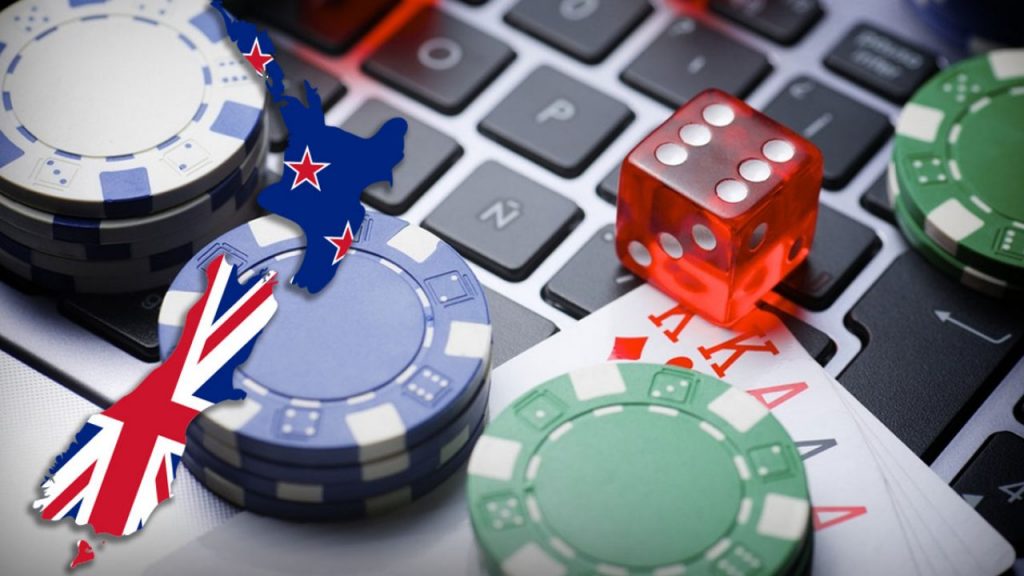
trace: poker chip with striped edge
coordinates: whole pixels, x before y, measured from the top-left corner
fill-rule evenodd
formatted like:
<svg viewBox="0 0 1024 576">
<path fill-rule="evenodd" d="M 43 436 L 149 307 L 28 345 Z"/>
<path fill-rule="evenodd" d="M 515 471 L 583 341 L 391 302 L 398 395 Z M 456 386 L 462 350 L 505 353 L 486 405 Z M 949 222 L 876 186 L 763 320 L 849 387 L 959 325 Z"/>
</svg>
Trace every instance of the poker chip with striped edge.
<svg viewBox="0 0 1024 576">
<path fill-rule="evenodd" d="M 100 294 L 120 294 L 167 287 L 198 247 L 204 246 L 219 236 L 221 232 L 213 232 L 194 241 L 171 250 L 148 257 L 149 272 L 141 274 L 67 274 L 53 271 L 30 264 L 32 257 L 30 253 L 24 252 L 16 256 L 8 252 L 13 248 L 0 237 L 0 267 L 37 287 L 57 293 Z M 262 215 L 262 211 L 253 201 L 234 214 L 231 224 L 239 224 Z M 255 175 L 250 186 L 255 189 L 253 185 L 259 178 Z"/>
<path fill-rule="evenodd" d="M 538 385 L 493 419 L 474 449 L 468 468 L 467 497 L 472 524 L 480 547 L 500 574 L 550 576 L 557 574 L 776 574 L 797 564 L 809 535 L 810 511 L 807 480 L 797 448 L 780 423 L 755 398 L 719 380 L 694 371 L 654 364 L 607 363 L 571 372 Z"/>
<path fill-rule="evenodd" d="M 371 461 L 396 454 L 427 439 L 451 421 L 472 400 L 490 360 L 491 322 L 483 290 L 465 261 L 453 249 L 431 233 L 394 217 L 370 212 L 365 219 L 330 285 L 314 297 L 296 288 L 275 291 L 279 306 L 275 319 L 260 336 L 248 361 L 235 372 L 235 386 L 248 393 L 244 401 L 228 404 L 196 419 L 203 432 L 245 452 L 263 454 L 269 460 L 300 465 L 336 465 Z M 226 233 L 200 252 L 181 270 L 163 299 L 158 328 L 161 356 L 166 359 L 178 341 L 185 313 L 205 287 L 203 267 L 215 257 L 224 254 L 242 276 L 266 268 L 277 270 L 282 279 L 290 279 L 302 260 L 306 240 L 300 228 L 286 220 L 268 215 Z"/>
<path fill-rule="evenodd" d="M 466 444 L 439 467 L 398 489 L 379 495 L 342 501 L 309 503 L 283 500 L 248 490 L 219 475 L 213 470 L 204 466 L 194 458 L 192 453 L 186 450 L 181 461 L 197 479 L 212 492 L 236 506 L 261 515 L 301 521 L 315 521 L 348 520 L 381 515 L 404 507 L 429 494 L 458 472 L 469 458 L 475 443 L 484 429 L 484 424 L 482 420 L 472 433 Z"/>
<path fill-rule="evenodd" d="M 890 201 L 895 206 L 897 198 L 902 202 L 906 215 L 937 246 L 960 263 L 1009 283 L 1024 284 L 1024 195 L 1020 192 L 1024 177 L 1024 163 L 1020 160 L 1024 145 L 1024 49 L 994 51 L 953 65 L 933 77 L 913 96 L 903 109 L 897 123 L 892 159 L 894 173 L 890 181 Z"/>
<path fill-rule="evenodd" d="M 225 33 L 221 19 L 204 0 L 158 0 L 151 2 L 111 0 L 103 2 L 19 2 L 0 12 L 0 40 L 7 46 L 0 54 L 3 104 L 0 114 L 0 180 L 5 194 L 21 203 L 54 214 L 92 218 L 144 216 L 176 206 L 200 196 L 239 166 L 252 146 L 266 100 L 263 80 L 249 67 Z"/>
<path fill-rule="evenodd" d="M 137 243 L 149 239 L 196 232 L 226 205 L 231 195 L 219 184 L 194 199 L 170 209 L 140 217 L 118 218 L 88 218 L 60 216 L 25 205 L 5 195 L 6 189 L 0 181 L 0 220 L 33 235 L 65 242 L 100 245 Z M 241 164 L 243 172 L 263 139 L 268 139 L 264 121 L 260 123 L 259 134 L 250 149 L 247 143 L 248 159 Z M 237 172 L 236 168 L 221 183 L 228 181 Z M 266 153 L 259 155 L 260 162 L 265 161 Z"/>
<path fill-rule="evenodd" d="M 266 459 L 263 455 L 243 452 L 222 442 L 215 437 L 204 434 L 199 426 L 193 425 L 188 430 L 189 447 L 195 451 L 198 460 L 215 459 L 228 470 L 218 472 L 223 476 L 247 488 L 267 494 L 276 495 L 282 493 L 281 484 L 287 489 L 300 485 L 304 491 L 318 491 L 327 499 L 339 499 L 332 496 L 332 492 L 347 494 L 353 491 L 390 489 L 439 466 L 456 449 L 464 444 L 469 435 L 486 411 L 490 386 L 488 381 L 479 388 L 470 404 L 452 421 L 434 435 L 400 453 L 364 463 L 335 466 L 298 466 Z"/>
<path fill-rule="evenodd" d="M 989 275 L 957 260 L 933 242 L 907 214 L 901 198 L 896 198 L 893 212 L 899 226 L 909 244 L 921 254 L 928 262 L 947 275 L 957 280 L 960 284 L 996 298 L 1017 297 L 1024 296 L 1024 288 L 1020 285 L 1011 284 L 1004 280 Z M 898 187 L 890 176 L 890 187 Z M 890 165 L 890 175 L 894 171 Z"/>
<path fill-rule="evenodd" d="M 22 235 L 13 228 L 6 228 L 0 235 L 0 248 L 35 267 L 70 276 L 88 275 L 92 276 L 146 274 L 163 267 L 182 264 L 206 243 L 193 244 L 200 239 L 208 241 L 229 227 L 240 223 L 240 215 L 255 215 L 255 193 L 262 181 L 261 177 L 266 148 L 253 150 L 252 157 L 244 168 L 245 172 L 237 170 L 218 186 L 217 195 L 224 197 L 223 215 L 219 216 L 219 226 L 211 225 L 193 237 L 187 230 L 160 238 L 158 242 L 148 245 L 156 249 L 137 248 L 142 253 L 132 258 L 96 258 L 55 255 L 40 246 L 47 246 L 45 241 Z M 130 252 L 134 245 L 92 245 L 79 243 L 70 245 L 84 252 L 100 251 L 106 256 L 127 250 Z M 118 252 L 109 248 L 124 247 Z"/>
<path fill-rule="evenodd" d="M 3 226 L 3 234 L 14 241 L 44 253 L 73 260 L 104 261 L 137 259 L 176 248 L 218 229 L 223 230 L 230 229 L 227 223 L 235 222 L 237 213 L 245 207 L 253 197 L 251 190 L 245 186 L 249 175 L 263 168 L 269 148 L 269 136 L 265 131 L 243 164 L 200 198 L 189 204 L 143 218 L 106 220 L 57 217 L 21 205 L 0 194 L 0 224 L 10 224 Z M 127 242 L 107 243 L 95 242 L 110 229 L 116 229 L 118 236 L 130 238 Z M 24 221 L 25 215 L 35 220 L 31 222 Z"/>
<path fill-rule="evenodd" d="M 221 234 L 221 229 L 215 228 L 190 241 L 186 241 L 171 249 L 136 259 L 112 261 L 80 260 L 66 259 L 36 251 L 0 233 L 0 265 L 15 275 L 37 286 L 53 292 L 91 294 L 113 294 L 134 292 L 166 287 L 176 275 L 181 266 L 189 260 L 198 248 L 203 247 Z M 236 208 L 224 224 L 230 227 L 260 216 L 262 211 L 254 200 L 254 194 L 262 182 L 261 172 L 258 168 L 250 174 L 247 181 L 235 192 L 240 196 L 250 198 L 242 207 Z"/>
</svg>

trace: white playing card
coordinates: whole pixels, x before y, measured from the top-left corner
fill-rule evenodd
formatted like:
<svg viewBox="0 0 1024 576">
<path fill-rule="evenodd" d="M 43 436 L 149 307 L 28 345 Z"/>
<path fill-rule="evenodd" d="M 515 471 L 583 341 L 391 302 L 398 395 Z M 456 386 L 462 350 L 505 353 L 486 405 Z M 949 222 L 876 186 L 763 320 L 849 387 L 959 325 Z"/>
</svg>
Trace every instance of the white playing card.
<svg viewBox="0 0 1024 576">
<path fill-rule="evenodd" d="M 606 360 L 635 360 L 691 367 L 722 378 L 755 395 L 773 410 L 797 441 L 809 448 L 804 454 L 819 525 L 815 535 L 815 570 L 820 573 L 843 574 L 920 573 L 885 481 L 858 426 L 836 394 L 834 387 L 776 316 L 758 310 L 733 329 L 714 326 L 689 313 L 652 287 L 642 286 L 497 369 L 493 375 L 491 410 L 500 410 L 533 386 L 563 373 Z"/>
<path fill-rule="evenodd" d="M 797 443 L 806 438 L 831 441 L 826 448 L 803 453 L 817 522 L 816 545 L 813 574 L 829 574 L 864 573 L 868 570 L 884 570 L 894 574 L 933 573 L 924 570 L 913 543 L 905 540 L 907 523 L 900 515 L 886 478 L 877 467 L 875 456 L 863 437 L 861 429 L 837 394 L 818 394 L 809 401 L 781 403 L 771 411 L 785 426 Z M 835 389 L 828 374 L 812 359 L 778 362 L 775 368 L 763 377 L 763 382 L 802 382 L 811 390 Z M 871 557 L 851 565 L 848 554 L 859 555 L 871 549 Z"/>
<path fill-rule="evenodd" d="M 838 383 L 834 383 L 840 398 L 847 405 L 864 432 L 869 443 L 875 446 L 878 452 L 885 452 L 888 456 L 893 473 L 901 479 L 901 491 L 914 503 L 927 526 L 940 528 L 932 531 L 937 535 L 938 547 L 950 563 L 962 569 L 961 574 L 1001 574 L 1014 564 L 1015 554 L 1013 547 L 953 490 L 936 475 L 872 414 Z"/>
</svg>

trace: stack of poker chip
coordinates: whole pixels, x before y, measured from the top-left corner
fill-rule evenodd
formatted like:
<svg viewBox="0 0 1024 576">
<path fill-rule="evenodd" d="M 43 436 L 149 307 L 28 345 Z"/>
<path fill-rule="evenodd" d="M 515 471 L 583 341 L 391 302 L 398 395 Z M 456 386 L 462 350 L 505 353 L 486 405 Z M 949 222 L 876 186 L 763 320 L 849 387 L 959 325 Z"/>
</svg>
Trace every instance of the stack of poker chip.
<svg viewBox="0 0 1024 576">
<path fill-rule="evenodd" d="M 104 2 L 19 2 L 0 12 L 0 70 L 3 74 L 2 107 L 0 111 L 0 268 L 47 289 L 91 293 L 120 293 L 166 286 L 195 250 L 219 234 L 257 215 L 255 200 L 268 147 L 264 84 L 225 35 L 222 21 L 204 0 L 146 3 L 112 0 Z"/>
<path fill-rule="evenodd" d="M 654 364 L 606 363 L 559 376 L 531 390 L 490 422 L 473 452 L 468 466 L 467 498 L 473 527 L 488 573 L 508 575 L 679 574 L 809 574 L 813 549 L 808 483 L 798 449 L 780 423 L 757 399 L 726 383 L 694 371 Z"/>
<path fill-rule="evenodd" d="M 924 22 L 948 41 L 962 49 L 977 53 L 1004 46 L 1024 46 L 1024 4 L 1017 2 L 1009 2 L 998 0 L 908 0 Z"/>
<path fill-rule="evenodd" d="M 275 289 L 278 311 L 234 376 L 235 387 L 247 392 L 245 400 L 223 402 L 203 412 L 190 427 L 183 462 L 209 490 L 238 506 L 260 514 L 299 520 L 345 519 L 383 513 L 426 495 L 465 464 L 485 421 L 489 388 L 491 324 L 483 290 L 465 261 L 449 246 L 429 232 L 394 217 L 373 213 L 367 215 L 330 285 L 315 296 L 288 284 L 304 256 L 305 235 L 289 221 L 272 216 L 256 219 L 227 233 L 202 250 L 184 267 L 165 295 L 159 318 L 160 353 L 166 359 L 178 341 L 187 311 L 205 290 L 205 266 L 221 254 L 238 267 L 240 279 L 267 269 L 277 271 L 281 284 Z"/>
<path fill-rule="evenodd" d="M 890 202 L 906 239 L 931 263 L 966 285 L 992 296 L 1019 299 L 1024 293 L 1024 125 L 1024 49 L 999 50 L 955 64 L 933 77 L 907 102 L 898 120 L 888 178 Z"/>
</svg>

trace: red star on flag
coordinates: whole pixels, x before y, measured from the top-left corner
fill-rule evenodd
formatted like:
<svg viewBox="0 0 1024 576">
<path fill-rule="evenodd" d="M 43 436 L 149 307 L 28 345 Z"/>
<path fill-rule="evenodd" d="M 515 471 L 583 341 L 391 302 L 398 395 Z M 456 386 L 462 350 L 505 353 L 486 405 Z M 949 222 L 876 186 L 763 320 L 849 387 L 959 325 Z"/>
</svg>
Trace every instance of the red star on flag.
<svg viewBox="0 0 1024 576">
<path fill-rule="evenodd" d="M 319 191 L 320 187 L 317 175 L 320 171 L 328 167 L 331 163 L 317 163 L 312 160 L 308 145 L 305 149 L 302 159 L 298 162 L 285 162 L 285 165 L 295 172 L 295 177 L 291 189 L 293 190 L 304 182 L 308 182 Z"/>
<path fill-rule="evenodd" d="M 258 37 L 256 38 L 249 53 L 243 53 L 244 57 L 258 73 L 263 77 L 266 73 L 266 65 L 274 59 L 272 55 L 262 53 Z"/>
<path fill-rule="evenodd" d="M 343 236 L 327 236 L 324 238 L 336 248 L 336 252 L 331 265 L 335 265 L 342 260 L 353 242 L 353 235 L 350 223 L 347 222 Z"/>
</svg>

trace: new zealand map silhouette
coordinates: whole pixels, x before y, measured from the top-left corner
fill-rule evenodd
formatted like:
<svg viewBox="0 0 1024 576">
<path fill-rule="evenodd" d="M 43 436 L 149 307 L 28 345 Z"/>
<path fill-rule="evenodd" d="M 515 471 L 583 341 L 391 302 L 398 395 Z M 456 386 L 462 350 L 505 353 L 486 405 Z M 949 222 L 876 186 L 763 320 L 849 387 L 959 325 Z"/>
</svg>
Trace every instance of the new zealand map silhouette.
<svg viewBox="0 0 1024 576">
<path fill-rule="evenodd" d="M 171 496 L 171 485 L 184 448 L 186 427 L 202 410 L 219 402 L 244 397 L 244 392 L 232 387 L 232 375 L 238 365 L 246 360 L 259 334 L 278 308 L 272 292 L 276 281 L 271 272 L 238 284 L 233 266 L 221 255 L 207 267 L 208 290 L 187 315 L 181 339 L 173 353 L 132 391 L 108 409 L 90 417 L 65 452 L 58 456 L 42 482 L 43 497 L 33 503 L 45 521 L 73 518 L 78 525 L 91 525 L 95 533 L 121 537 L 140 531 L 156 507 Z M 359 199 L 364 188 L 381 181 L 392 183 L 394 167 L 402 160 L 407 122 L 399 117 L 388 121 L 371 138 L 363 138 L 326 124 L 319 94 L 307 81 L 303 83 L 304 100 L 286 93 L 284 73 L 273 58 L 274 46 L 269 36 L 249 23 L 235 19 L 215 0 L 212 5 L 224 19 L 225 31 L 255 70 L 265 78 L 272 106 L 279 107 L 291 138 L 284 153 L 285 173 L 281 180 L 263 189 L 257 199 L 263 208 L 296 222 L 304 231 L 308 245 L 302 263 L 291 282 L 315 294 L 329 284 L 366 215 Z M 74 565 L 90 562 L 95 555 L 89 543 L 79 540 Z"/>
<path fill-rule="evenodd" d="M 244 56 L 266 80 L 272 104 L 279 107 L 289 134 L 289 142 L 284 154 L 285 173 L 279 181 L 264 188 L 256 199 L 263 208 L 295 222 L 305 233 L 307 245 L 303 260 L 291 283 L 316 294 L 329 283 L 365 217 L 365 209 L 360 202 L 361 191 L 378 181 L 393 184 L 393 168 L 404 158 L 404 139 L 408 126 L 403 118 L 394 118 L 388 121 L 370 138 L 363 138 L 326 123 L 319 93 L 306 80 L 303 84 L 305 101 L 288 93 L 284 73 L 273 56 L 274 47 L 269 35 L 252 24 L 235 18 L 224 8 L 219 0 L 211 4 L 222 14 L 227 32 Z"/>
</svg>

